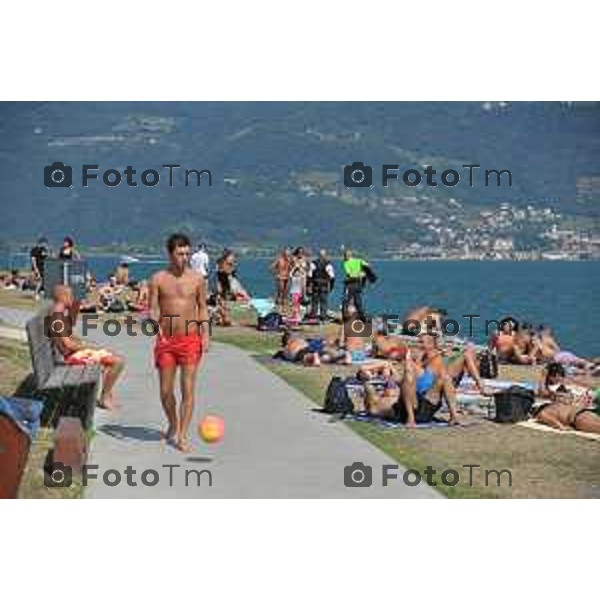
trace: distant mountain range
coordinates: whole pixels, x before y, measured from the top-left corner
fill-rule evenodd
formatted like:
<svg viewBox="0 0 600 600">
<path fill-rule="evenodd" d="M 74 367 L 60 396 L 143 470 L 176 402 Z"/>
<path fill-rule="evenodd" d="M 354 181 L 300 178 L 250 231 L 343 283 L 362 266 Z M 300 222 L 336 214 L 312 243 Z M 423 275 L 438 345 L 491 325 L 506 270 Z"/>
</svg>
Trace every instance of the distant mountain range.
<svg viewBox="0 0 600 600">
<path fill-rule="evenodd" d="M 375 253 L 416 241 L 427 234 L 422 217 L 430 215 L 476 225 L 478 213 L 507 202 L 515 206 L 549 206 L 588 231 L 598 226 L 600 159 L 600 103 L 142 103 L 121 103 L 0 103 L 0 205 L 2 209 L 1 241 L 12 243 L 28 243 L 42 234 L 54 239 L 70 233 L 83 245 L 158 248 L 169 231 L 180 229 L 213 244 L 268 248 L 284 244 L 322 246 L 334 249 L 347 243 Z M 394 182 L 384 189 L 378 180 L 382 164 L 399 164 L 402 171 L 430 164 L 439 172 L 452 167 L 465 174 L 462 164 L 477 163 L 488 169 L 511 169 L 513 188 L 466 185 L 410 188 Z M 129 187 L 123 182 L 113 189 L 93 180 L 88 188 L 81 188 L 79 169 L 83 163 L 124 170 L 128 164 L 137 169 L 137 182 L 142 170 L 177 163 L 184 168 L 211 169 L 213 186 L 185 187 L 179 178 L 172 189 L 163 185 Z M 343 166 L 358 160 L 374 166 L 375 188 L 347 190 L 343 184 Z M 74 166 L 74 188 L 45 188 L 43 180 L 44 166 L 57 161 Z M 537 229 L 524 226 L 510 233 L 523 245 L 535 243 Z"/>
</svg>

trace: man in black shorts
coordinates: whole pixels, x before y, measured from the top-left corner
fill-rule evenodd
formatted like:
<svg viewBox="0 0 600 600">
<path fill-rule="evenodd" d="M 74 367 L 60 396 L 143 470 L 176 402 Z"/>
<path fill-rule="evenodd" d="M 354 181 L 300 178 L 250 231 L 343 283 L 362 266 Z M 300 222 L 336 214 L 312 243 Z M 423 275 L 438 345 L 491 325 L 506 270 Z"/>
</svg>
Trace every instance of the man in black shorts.
<svg viewBox="0 0 600 600">
<path fill-rule="evenodd" d="M 36 282 L 36 296 L 40 294 L 44 289 L 44 279 L 45 261 L 49 256 L 48 243 L 45 238 L 40 238 L 37 243 L 37 245 L 32 248 L 30 254 L 32 271 Z"/>
</svg>

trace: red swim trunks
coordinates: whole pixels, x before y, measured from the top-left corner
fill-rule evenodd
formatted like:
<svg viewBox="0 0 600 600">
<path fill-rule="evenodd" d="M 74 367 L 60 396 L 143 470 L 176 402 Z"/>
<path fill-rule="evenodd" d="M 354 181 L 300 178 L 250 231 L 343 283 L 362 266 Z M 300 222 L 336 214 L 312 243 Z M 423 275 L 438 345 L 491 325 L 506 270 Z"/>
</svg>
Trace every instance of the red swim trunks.
<svg viewBox="0 0 600 600">
<path fill-rule="evenodd" d="M 202 337 L 194 333 L 189 335 L 181 334 L 170 336 L 158 335 L 154 350 L 155 365 L 157 369 L 186 365 L 196 365 L 200 362 L 203 352 Z"/>
</svg>

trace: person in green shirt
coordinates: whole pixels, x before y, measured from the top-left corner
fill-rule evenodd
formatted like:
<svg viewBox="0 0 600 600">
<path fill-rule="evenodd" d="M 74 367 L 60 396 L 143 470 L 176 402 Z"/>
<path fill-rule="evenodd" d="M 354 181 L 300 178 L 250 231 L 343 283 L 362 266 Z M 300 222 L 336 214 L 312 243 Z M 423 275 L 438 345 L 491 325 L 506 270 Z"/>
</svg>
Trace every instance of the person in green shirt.
<svg viewBox="0 0 600 600">
<path fill-rule="evenodd" d="M 354 257 L 351 250 L 347 249 L 344 253 L 344 259 L 342 264 L 345 280 L 344 294 L 342 306 L 343 314 L 346 315 L 348 311 L 348 307 L 351 303 L 355 308 L 359 319 L 365 320 L 363 305 L 362 293 L 365 281 L 365 269 L 369 268 L 368 263 L 362 259 Z"/>
</svg>

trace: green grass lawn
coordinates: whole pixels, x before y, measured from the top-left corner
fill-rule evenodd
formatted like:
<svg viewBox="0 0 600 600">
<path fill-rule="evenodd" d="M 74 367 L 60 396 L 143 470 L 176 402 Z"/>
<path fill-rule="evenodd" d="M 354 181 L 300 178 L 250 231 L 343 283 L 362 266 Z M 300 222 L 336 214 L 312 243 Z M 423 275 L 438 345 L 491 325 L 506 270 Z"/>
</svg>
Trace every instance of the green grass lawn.
<svg viewBox="0 0 600 600">
<path fill-rule="evenodd" d="M 53 446 L 53 431 L 48 428 L 40 428 L 38 435 L 31 445 L 28 460 L 19 490 L 19 498 L 79 498 L 82 494 L 82 487 L 76 480 L 71 488 L 47 488 L 44 484 L 44 473 L 43 468 L 48 452 Z M 27 346 L 19 342 L 0 338 L 0 395 L 12 396 L 30 372 L 30 360 Z"/>
<path fill-rule="evenodd" d="M 451 498 L 563 498 L 600 497 L 600 445 L 597 441 L 530 430 L 516 425 L 502 425 L 482 419 L 475 427 L 421 430 L 387 429 L 368 423 L 345 421 L 338 426 L 347 426 L 382 450 L 396 462 L 422 472 L 429 465 L 438 472 L 431 480 L 438 483 L 437 489 Z M 280 334 L 264 333 L 245 325 L 228 328 L 214 328 L 213 337 L 215 341 L 232 344 L 252 353 L 257 361 L 303 393 L 318 405 L 322 405 L 328 383 L 334 374 L 350 375 L 353 371 L 352 367 L 324 366 L 318 369 L 272 360 L 270 357 L 279 345 Z M 500 376 L 529 381 L 537 374 L 527 367 L 502 368 Z M 486 486 L 484 469 L 495 470 L 509 469 L 512 475 L 512 486 L 508 487 L 508 477 L 503 475 L 501 487 L 497 487 L 495 475 L 491 475 Z M 440 479 L 441 472 L 447 469 L 456 469 L 462 480 L 457 486 L 444 486 Z M 481 469 L 473 470 L 472 485 L 469 485 L 469 470 L 462 465 L 481 465 Z"/>
<path fill-rule="evenodd" d="M 0 289 L 0 306 L 36 311 L 41 304 L 40 301 L 35 300 L 32 293 L 19 292 L 15 290 L 10 290 Z"/>
</svg>

